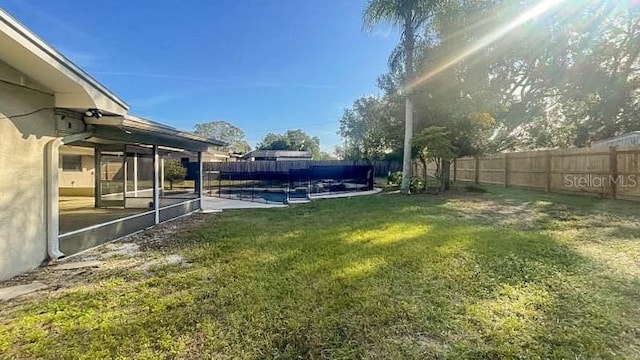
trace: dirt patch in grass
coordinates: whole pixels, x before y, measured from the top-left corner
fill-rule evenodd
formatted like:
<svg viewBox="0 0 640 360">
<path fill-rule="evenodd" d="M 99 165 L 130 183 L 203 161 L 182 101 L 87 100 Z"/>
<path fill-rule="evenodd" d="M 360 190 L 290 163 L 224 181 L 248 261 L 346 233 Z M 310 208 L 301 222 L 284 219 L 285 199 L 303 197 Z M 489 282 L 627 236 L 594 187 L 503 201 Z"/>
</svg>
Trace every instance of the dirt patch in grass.
<svg viewBox="0 0 640 360">
<path fill-rule="evenodd" d="M 194 240 L 189 236 L 205 222 L 219 215 L 215 214 L 193 214 L 172 221 L 163 223 L 153 227 L 62 260 L 20 275 L 1 283 L 2 287 L 27 284 L 37 281 L 49 285 L 49 288 L 42 290 L 37 293 L 11 300 L 2 304 L 5 307 L 14 306 L 37 296 L 50 296 L 65 290 L 105 278 L 116 272 L 128 271 L 132 272 L 142 272 L 151 277 L 150 268 L 161 265 L 188 265 L 181 255 L 172 253 L 176 249 Z M 68 270 L 59 270 L 55 268 L 57 264 L 95 261 L 100 261 L 100 266 Z"/>
</svg>

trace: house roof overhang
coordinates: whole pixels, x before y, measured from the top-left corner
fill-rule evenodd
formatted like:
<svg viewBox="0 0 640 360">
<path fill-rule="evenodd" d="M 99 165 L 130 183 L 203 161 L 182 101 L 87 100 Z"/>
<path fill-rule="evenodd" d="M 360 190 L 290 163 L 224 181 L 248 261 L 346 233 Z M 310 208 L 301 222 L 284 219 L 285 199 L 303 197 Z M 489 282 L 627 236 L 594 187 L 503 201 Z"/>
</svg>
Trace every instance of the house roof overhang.
<svg viewBox="0 0 640 360">
<path fill-rule="evenodd" d="M 142 144 L 168 146 L 193 151 L 199 151 L 204 152 L 208 151 L 210 147 L 223 146 L 227 144 L 217 140 L 207 138 L 188 132 L 179 130 L 172 127 L 130 115 L 123 116 L 106 116 L 99 118 L 85 118 L 85 123 L 93 126 L 93 131 L 96 138 L 110 140 L 130 144 Z"/>
<path fill-rule="evenodd" d="M 128 105 L 105 87 L 64 56 L 33 33 L 23 25 L 1 9 L 0 11 L 0 59 L 48 89 L 55 95 L 55 107 L 73 109 L 83 112 L 87 109 L 98 109 L 105 113 L 123 115 L 128 112 Z"/>
</svg>

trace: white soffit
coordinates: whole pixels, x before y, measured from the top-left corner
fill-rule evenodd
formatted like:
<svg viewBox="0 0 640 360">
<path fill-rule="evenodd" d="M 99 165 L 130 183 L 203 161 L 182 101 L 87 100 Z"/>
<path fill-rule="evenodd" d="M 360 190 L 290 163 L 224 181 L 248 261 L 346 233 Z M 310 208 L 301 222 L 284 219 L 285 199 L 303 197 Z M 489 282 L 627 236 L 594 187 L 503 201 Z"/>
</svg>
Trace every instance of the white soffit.
<svg viewBox="0 0 640 360">
<path fill-rule="evenodd" d="M 33 79 L 55 94 L 55 107 L 83 110 L 91 108 L 96 108 L 109 113 L 123 115 L 127 113 L 128 107 L 126 103 L 95 80 L 52 47 L 39 38 L 24 26 L 0 8 L 0 59 L 19 71 Z"/>
</svg>

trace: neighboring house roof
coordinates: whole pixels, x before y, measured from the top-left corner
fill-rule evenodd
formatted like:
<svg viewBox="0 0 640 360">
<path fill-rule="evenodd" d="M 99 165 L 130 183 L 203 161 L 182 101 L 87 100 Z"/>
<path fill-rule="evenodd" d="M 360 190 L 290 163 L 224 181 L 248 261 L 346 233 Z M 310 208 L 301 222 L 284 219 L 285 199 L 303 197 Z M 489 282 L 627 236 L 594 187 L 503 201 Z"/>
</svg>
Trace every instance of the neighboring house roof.
<svg viewBox="0 0 640 360">
<path fill-rule="evenodd" d="M 309 151 L 300 151 L 278 150 L 254 150 L 242 156 L 242 159 L 259 158 L 312 158 L 312 153 Z"/>
<path fill-rule="evenodd" d="M 207 162 L 214 161 L 226 161 L 231 158 L 238 157 L 226 151 L 220 150 L 213 147 L 202 153 L 203 161 Z M 197 158 L 197 153 L 190 151 L 185 151 L 183 154 L 184 156 L 192 158 Z"/>
<path fill-rule="evenodd" d="M 125 115 L 129 108 L 125 102 L 48 44 L 7 13 L 0 8 L 0 59 L 54 93 L 56 107 L 79 110 L 83 112 L 87 109 L 95 108 L 107 113 Z"/>
<path fill-rule="evenodd" d="M 601 140 L 592 143 L 591 146 L 594 147 L 624 146 L 632 145 L 636 145 L 640 144 L 640 131 L 635 131 L 626 133 L 619 136 Z"/>
</svg>

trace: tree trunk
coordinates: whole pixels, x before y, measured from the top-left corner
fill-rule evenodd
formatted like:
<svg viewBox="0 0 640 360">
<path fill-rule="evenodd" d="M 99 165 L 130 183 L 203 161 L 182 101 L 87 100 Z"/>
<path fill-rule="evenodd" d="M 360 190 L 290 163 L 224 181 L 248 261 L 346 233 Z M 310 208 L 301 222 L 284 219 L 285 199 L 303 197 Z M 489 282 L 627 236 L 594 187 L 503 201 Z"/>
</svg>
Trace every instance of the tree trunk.
<svg viewBox="0 0 640 360">
<path fill-rule="evenodd" d="M 450 189 L 450 169 L 451 161 L 449 160 L 442 160 L 441 176 L 442 180 L 441 181 L 444 192 Z"/>
<path fill-rule="evenodd" d="M 413 123 L 413 105 L 411 100 L 408 95 L 406 99 L 405 122 L 405 136 L 404 141 L 403 164 L 401 192 L 406 194 L 410 193 L 411 164 L 411 143 Z"/>
<path fill-rule="evenodd" d="M 423 190 L 425 190 L 426 191 L 428 187 L 427 182 L 428 175 L 427 168 L 427 160 L 423 158 L 421 158 L 421 162 L 423 167 L 422 171 L 423 175 Z"/>
<path fill-rule="evenodd" d="M 173 180 L 169 180 L 170 184 L 170 190 L 173 190 Z"/>
<path fill-rule="evenodd" d="M 406 14 L 403 26 L 403 36 L 404 34 L 403 44 L 405 56 L 405 69 L 404 90 L 406 99 L 405 102 L 405 132 L 403 158 L 403 174 L 401 188 L 401 193 L 410 194 L 411 162 L 411 144 L 413 133 L 413 105 L 409 87 L 410 83 L 413 78 L 413 54 L 415 46 L 414 31 L 412 21 L 412 14 Z"/>
</svg>

